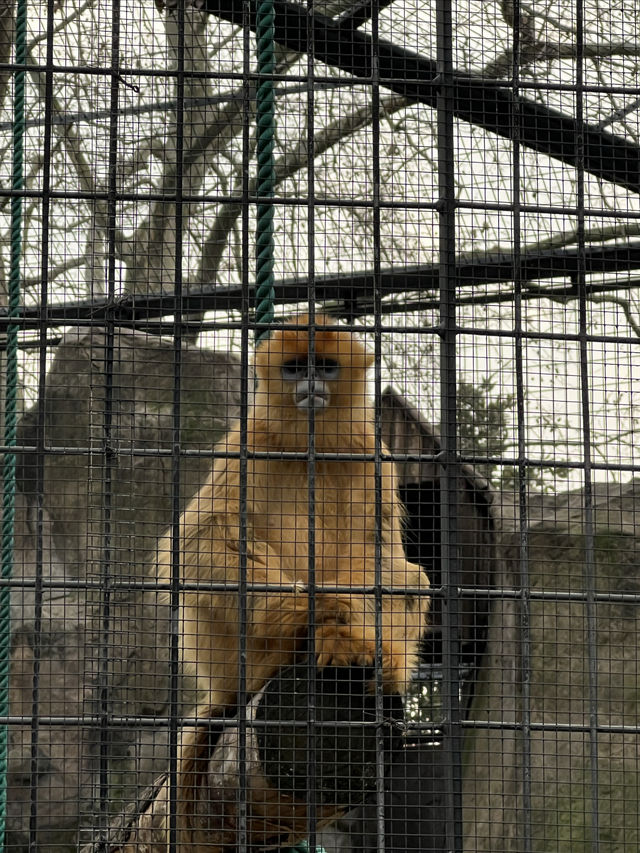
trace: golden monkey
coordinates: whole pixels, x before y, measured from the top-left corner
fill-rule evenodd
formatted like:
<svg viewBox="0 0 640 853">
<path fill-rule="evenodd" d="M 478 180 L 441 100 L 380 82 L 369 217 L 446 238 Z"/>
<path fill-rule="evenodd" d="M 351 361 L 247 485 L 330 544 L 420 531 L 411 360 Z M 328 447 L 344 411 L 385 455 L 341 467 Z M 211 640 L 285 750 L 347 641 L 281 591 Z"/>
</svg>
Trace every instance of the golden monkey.
<svg viewBox="0 0 640 853">
<path fill-rule="evenodd" d="M 312 632 L 318 666 L 374 663 L 376 659 L 376 583 L 381 583 L 381 663 L 385 690 L 404 692 L 416 660 L 418 642 L 425 628 L 428 598 L 418 592 L 429 584 L 421 568 L 406 561 L 402 543 L 403 508 L 397 494 L 395 466 L 390 460 L 381 462 L 381 565 L 376 572 L 376 519 L 375 440 L 372 406 L 367 395 L 367 371 L 374 358 L 350 332 L 327 329 L 330 319 L 318 315 L 311 347 L 308 315 L 299 315 L 289 322 L 299 328 L 278 330 L 256 348 L 255 368 L 258 384 L 247 422 L 246 530 L 241 528 L 241 427 L 238 423 L 215 448 L 221 456 L 215 458 L 210 478 L 188 506 L 181 520 L 180 581 L 228 584 L 229 591 L 185 591 L 180 595 L 183 663 L 195 670 L 212 709 L 235 706 L 238 692 L 242 613 L 238 586 L 241 581 L 241 542 L 246 540 L 246 689 L 250 694 L 260 689 L 279 667 L 289 664 Z M 351 454 L 357 458 L 333 460 L 319 459 L 314 463 L 313 526 L 309 524 L 310 494 L 308 451 L 312 410 L 315 453 Z M 171 573 L 171 544 L 168 534 L 161 542 L 159 552 L 160 572 L 167 579 Z M 308 583 L 314 582 L 313 631 L 310 625 Z M 299 453 L 302 458 L 281 458 L 282 453 Z M 341 591 L 323 591 L 323 587 L 343 587 Z M 310 547 L 310 530 L 313 534 L 313 554 Z"/>
</svg>

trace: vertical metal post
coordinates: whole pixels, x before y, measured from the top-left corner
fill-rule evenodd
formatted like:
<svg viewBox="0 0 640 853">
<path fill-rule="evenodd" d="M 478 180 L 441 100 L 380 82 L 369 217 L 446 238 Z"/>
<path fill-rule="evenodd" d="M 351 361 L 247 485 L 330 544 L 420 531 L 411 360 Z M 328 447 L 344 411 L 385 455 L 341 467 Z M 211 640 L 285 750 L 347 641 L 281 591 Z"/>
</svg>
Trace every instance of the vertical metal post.
<svg viewBox="0 0 640 853">
<path fill-rule="evenodd" d="M 457 341 L 455 264 L 456 230 L 454 102 L 453 55 L 453 25 L 451 0 L 436 0 L 437 74 L 437 132 L 439 253 L 441 442 L 440 484 L 441 488 L 441 552 L 443 599 L 443 691 L 444 743 L 447 790 L 446 823 L 447 850 L 456 853 L 462 850 L 462 734 L 460 718 L 459 653 L 459 637 L 458 498 L 459 466 L 457 460 Z"/>
<path fill-rule="evenodd" d="M 308 410 L 308 549 L 309 642 L 308 657 L 309 675 L 308 682 L 309 688 L 307 721 L 308 727 L 308 784 L 307 789 L 308 839 L 309 851 L 316 850 L 316 732 L 317 727 L 315 685 L 316 680 L 315 647 L 316 607 L 316 564 L 315 555 L 316 545 L 315 528 L 316 506 L 316 480 L 315 412 L 312 406 Z M 315 164 L 315 115 L 315 58 L 313 20 L 314 0 L 307 0 L 307 61 L 306 65 L 307 83 L 307 183 L 308 281 L 309 347 L 308 356 L 311 363 L 315 363 Z"/>
<path fill-rule="evenodd" d="M 531 853 L 531 731 L 530 708 L 531 652 L 530 627 L 530 594 L 528 532 L 528 488 L 526 454 L 526 423 L 524 375 L 522 307 L 522 279 L 520 266 L 521 224 L 521 151 L 520 80 L 521 16 L 519 0 L 514 0 L 512 9 L 513 19 L 513 59 L 512 63 L 513 125 L 512 203 L 513 207 L 513 240 L 514 322 L 514 354 L 516 373 L 516 393 L 518 464 L 517 474 L 519 514 L 519 573 L 520 595 L 519 603 L 520 641 L 521 733 L 522 787 L 522 797 L 521 820 L 516 831 L 522 830 L 523 853 Z"/>
<path fill-rule="evenodd" d="M 43 402 L 38 409 L 36 440 L 36 563 L 35 572 L 33 673 L 31 715 L 29 845 L 37 845 L 38 811 L 38 778 L 42 771 L 39 747 L 39 726 L 40 670 L 42 645 L 43 557 L 43 504 L 45 477 L 45 446 L 46 408 Z M 47 31 L 45 83 L 44 128 L 42 154 L 42 222 L 40 275 L 41 273 L 38 337 L 39 341 L 38 362 L 38 399 L 44 402 L 46 390 L 47 315 L 50 253 L 49 249 L 51 206 L 51 157 L 52 133 L 54 1 L 47 0 Z"/>
<path fill-rule="evenodd" d="M 169 850 L 173 853 L 177 845 L 177 770 L 179 754 L 179 641 L 181 629 L 180 617 L 181 555 L 182 546 L 180 525 L 181 433 L 181 402 L 183 330 L 183 274 L 182 270 L 183 216 L 184 96 L 185 83 L 184 70 L 185 48 L 185 4 L 179 0 L 177 7 L 177 42 L 175 178 L 175 212 L 174 217 L 175 239 L 173 350 L 172 442 L 171 453 L 171 565 L 170 594 L 170 640 L 171 644 L 170 671 L 169 738 Z"/>
<path fill-rule="evenodd" d="M 246 711 L 247 699 L 247 633 L 248 629 L 247 608 L 247 530 L 248 419 L 249 369 L 249 326 L 250 310 L 248 293 L 250 272 L 249 199 L 251 148 L 250 137 L 250 126 L 252 111 L 251 53 L 250 0 L 243 0 L 243 55 L 242 108 L 243 112 L 242 133 L 242 202 L 241 213 L 242 251 L 241 362 L 240 444 L 239 472 L 240 476 L 239 508 L 240 524 L 239 559 L 239 635 L 240 641 L 239 656 L 237 718 L 239 738 L 238 749 L 239 774 L 238 831 L 238 852 L 243 853 L 248 850 L 247 797 L 247 753 L 246 749 L 247 727 Z"/>
<path fill-rule="evenodd" d="M 585 246 L 585 165 L 584 110 L 584 0 L 576 0 L 576 121 L 578 130 L 575 135 L 576 173 L 577 243 L 577 259 L 576 282 L 579 295 L 579 333 L 581 408 L 583 444 L 584 482 L 584 541 L 585 547 L 583 575 L 586 599 L 585 604 L 588 665 L 589 715 L 589 753 L 591 796 L 591 850 L 595 853 L 599 852 L 599 779 L 598 756 L 598 683 L 595 584 L 595 567 L 590 408 L 588 322 L 587 304 L 588 290 L 586 279 Z"/>
<path fill-rule="evenodd" d="M 377 0 L 373 0 L 371 7 L 371 92 L 372 180 L 373 270 L 374 345 L 375 454 L 374 467 L 375 493 L 375 631 L 376 653 L 375 657 L 376 737 L 376 829 L 377 853 L 385 853 L 385 758 L 384 753 L 385 745 L 383 725 L 384 712 L 383 704 L 382 657 L 382 610 L 383 606 L 382 589 L 382 523 L 382 507 L 383 471 L 382 467 L 381 374 L 382 357 L 381 348 L 381 303 L 380 280 L 381 269 L 380 150 L 380 83 L 378 42 L 379 38 L 379 8 Z"/>
<path fill-rule="evenodd" d="M 99 825 L 100 835 L 106 837 L 108 830 L 110 793 L 109 788 L 109 720 L 110 713 L 109 684 L 111 610 L 113 555 L 112 497 L 114 456 L 113 437 L 113 421 L 115 322 L 111 307 L 115 302 L 115 283 L 116 275 L 115 254 L 118 178 L 118 117 L 120 50 L 120 0 L 113 0 L 111 14 L 111 69 L 108 152 L 107 229 L 108 254 L 107 259 L 107 294 L 109 307 L 105 317 L 105 350 L 103 358 L 104 392 L 104 403 L 102 437 L 102 462 L 103 466 L 102 485 L 102 514 L 103 540 L 100 576 L 101 600 L 101 629 L 98 704 L 100 741 L 99 750 Z"/>
</svg>

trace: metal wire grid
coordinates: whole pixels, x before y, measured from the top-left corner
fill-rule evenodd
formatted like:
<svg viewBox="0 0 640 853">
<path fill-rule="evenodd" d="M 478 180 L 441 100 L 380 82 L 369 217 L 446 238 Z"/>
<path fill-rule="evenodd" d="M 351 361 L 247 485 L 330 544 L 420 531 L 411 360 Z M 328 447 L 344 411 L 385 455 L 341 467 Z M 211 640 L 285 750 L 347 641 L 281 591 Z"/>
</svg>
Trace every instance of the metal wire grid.
<svg viewBox="0 0 640 853">
<path fill-rule="evenodd" d="M 594 438 L 594 386 L 601 374 L 593 354 L 601 344 L 603 362 L 629 349 L 629 388 L 634 372 L 635 329 L 616 314 L 600 331 L 593 316 L 594 296 L 632 296 L 639 248 L 623 233 L 608 244 L 587 234 L 589 223 L 622 224 L 633 234 L 638 153 L 630 124 L 638 112 L 633 66 L 586 79 L 592 7 L 577 1 L 557 31 L 574 33 L 572 64 L 542 78 L 530 75 L 530 15 L 554 21 L 552 7 L 502 4 L 511 39 L 501 80 L 458 72 L 461 7 L 440 0 L 408 10 L 384 3 L 344 8 L 329 21 L 313 8 L 281 3 L 278 20 L 280 44 L 305 52 L 300 66 L 276 76 L 279 97 L 299 96 L 296 116 L 281 110 L 283 150 L 302 126 L 306 147 L 303 179 L 273 202 L 281 209 L 293 209 L 288 247 L 297 250 L 301 262 L 277 292 L 280 305 L 328 302 L 334 313 L 368 332 L 377 356 L 374 374 L 378 471 L 382 454 L 382 395 L 389 344 L 416 339 L 435 364 L 429 401 L 418 391 L 419 402 L 439 425 L 439 441 L 432 453 L 392 453 L 398 464 L 433 464 L 438 469 L 438 545 L 432 556 L 440 577 L 428 594 L 442 606 L 440 634 L 420 672 L 430 710 L 404 724 L 441 780 L 441 797 L 423 804 L 426 814 L 443 813 L 442 827 L 405 843 L 413 849 L 485 850 L 495 839 L 474 827 L 472 811 L 507 810 L 504 849 L 536 851 L 551 843 L 563 850 L 635 849 L 633 796 L 623 782 L 625 838 L 616 837 L 610 818 L 615 762 L 602 751 L 603 738 L 634 745 L 638 720 L 602 713 L 606 662 L 600 659 L 598 632 L 603 606 L 619 604 L 632 624 L 639 595 L 629 574 L 608 586 L 598 573 L 602 551 L 595 517 L 594 486 L 636 474 L 635 453 L 601 449 L 626 402 L 610 403 L 599 440 Z M 163 758 L 170 773 L 170 842 L 175 841 L 178 732 L 197 722 L 180 697 L 177 603 L 182 584 L 178 572 L 179 524 L 186 462 L 212 457 L 212 450 L 184 446 L 184 341 L 225 330 L 239 340 L 239 414 L 245 423 L 252 382 L 249 364 L 252 218 L 255 195 L 251 189 L 252 57 L 251 8 L 237 3 L 205 4 L 205 10 L 242 28 L 231 35 L 231 59 L 198 72 L 186 68 L 192 11 L 181 6 L 170 14 L 174 48 L 172 69 L 159 50 L 147 67 L 136 62 L 134 13 L 117 2 L 93 8 L 100 26 L 100 50 L 59 58 L 57 7 L 52 1 L 30 14 L 42 23 L 44 54 L 31 58 L 33 112 L 27 125 L 42 141 L 42 174 L 23 194 L 39 215 L 25 257 L 25 279 L 34 278 L 23 314 L 23 351 L 36 379 L 24 383 L 36 406 L 33 430 L 18 449 L 31 460 L 32 531 L 35 572 L 9 582 L 16 592 L 33 591 L 31 646 L 32 706 L 5 718 L 13 731 L 29 726 L 21 787 L 26 801 L 14 800 L 10 850 L 72 846 L 78 826 L 90 841 L 108 833 L 114 802 L 113 731 L 169 728 Z M 120 335 L 123 328 L 170 335 L 171 380 L 170 446 L 127 445 L 127 459 L 168 461 L 175 572 L 169 585 L 123 567 L 114 527 L 121 522 L 113 481 L 122 451 L 116 400 Z M 160 590 L 171 594 L 167 707 L 165 713 L 113 713 L 114 627 L 122 594 Z M 48 663 L 43 608 L 56 591 L 91 594 L 98 603 L 94 702 L 81 713 L 56 713 L 43 694 L 42 665 Z M 90 478 L 101 481 L 97 573 L 47 578 L 47 463 L 57 457 L 86 459 Z M 515 474 L 515 541 L 508 555 L 512 574 L 497 571 L 504 552 L 494 551 L 490 583 L 465 583 L 461 575 L 459 481 L 467 466 L 511 468 Z M 101 384 L 91 405 L 101 421 L 99 435 L 48 442 L 46 405 L 51 357 L 69 326 L 104 333 L 100 345 L 87 344 Z M 562 472 L 579 481 L 584 547 L 575 576 L 565 588 L 531 577 L 530 540 L 539 500 L 529 482 L 533 469 L 546 469 L 545 489 L 563 491 Z M 344 90 L 370 98 L 370 180 L 363 194 L 322 193 L 326 164 L 314 156 L 323 127 L 317 94 Z M 64 727 L 90 727 L 95 768 L 89 825 L 79 812 L 58 835 L 42 822 L 43 735 Z M 496 341 L 511 352 L 512 425 L 510 450 L 493 451 L 460 441 L 459 376 L 482 373 L 481 355 Z M 562 690 L 562 672 L 539 674 L 539 605 L 581 607 L 580 626 L 586 689 L 584 721 L 540 710 L 537 679 L 547 677 L 549 690 Z M 391 92 L 425 106 L 415 115 L 435 124 L 433 193 L 426 199 L 385 186 L 381 100 Z M 533 452 L 530 400 L 532 346 L 567 347 L 561 368 L 575 379 L 578 440 L 568 453 Z M 233 105 L 241 117 L 230 157 L 240 168 L 236 185 L 194 187 L 189 163 L 193 110 L 214 104 Z M 123 285 L 123 222 L 138 225 L 147 206 L 169 200 L 170 283 L 156 280 L 132 294 Z M 539 762 L 554 764 L 535 739 L 536 733 L 586 737 L 586 777 L 581 828 L 571 825 L 572 809 L 548 792 L 551 815 L 541 819 Z M 161 109 L 174 114 L 175 166 L 170 183 L 125 184 L 122 139 L 135 140 L 137 128 L 126 121 Z M 239 204 L 238 259 L 215 284 L 193 274 L 192 241 L 184 224 L 195 207 L 220 209 Z M 511 800 L 488 773 L 489 804 L 465 787 L 464 738 L 477 731 L 499 733 L 506 754 L 512 734 L 521 752 Z M 517 679 L 517 713 L 491 713 L 487 707 L 468 708 L 477 679 L 498 679 L 491 644 L 510 618 L 515 621 Z M 75 187 L 57 173 L 56 144 L 79 123 L 99 124 L 91 153 L 106 152 L 101 182 Z M 58 211 L 80 210 L 85 204 L 101 222 L 102 264 L 70 286 L 78 241 L 52 237 Z M 469 122 L 510 140 L 496 155 L 508 159 L 509 193 L 494 192 L 483 140 L 475 149 L 481 194 L 461 191 L 460 164 Z M 398 216 L 417 213 L 432 223 L 438 239 L 437 264 L 397 250 L 389 270 L 387 244 Z M 389 830 L 397 816 L 379 771 L 373 803 L 374 847 L 396 849 Z M 531 148 L 557 158 L 575 171 L 546 175 L 547 202 L 531 201 Z M 571 247 L 528 249 L 535 215 L 550 238 L 569 218 L 576 233 Z M 489 601 L 485 623 L 477 615 L 480 644 L 469 659 L 462 640 L 465 602 Z M 59 95 L 70 76 L 99 91 L 78 110 L 61 109 Z M 246 737 L 255 724 L 247 719 L 241 678 L 239 699 L 240 775 L 246 777 Z M 149 79 L 174 90 L 140 105 L 122 101 Z M 331 226 L 353 229 L 359 213 L 372 250 L 365 258 L 356 239 L 331 237 Z M 587 173 L 626 190 L 609 209 L 594 194 Z M 235 90 L 199 99 L 186 94 L 194 80 L 212 81 Z M 490 238 L 471 236 L 465 216 L 483 215 L 496 224 Z M 383 35 L 407 12 L 406 43 L 389 46 Z M 314 451 L 311 429 L 309 509 L 313 520 L 314 472 L 323 455 Z M 545 296 L 553 298 L 548 323 L 526 307 Z M 139 35 L 157 39 L 155 27 L 141 11 Z M 364 843 L 351 824 L 336 845 Z M 317 832 L 311 813 L 309 845 L 332 840 Z M 417 36 L 435 32 L 428 60 Z M 340 248 L 334 269 L 325 262 L 333 239 Z M 605 373 L 604 392 L 619 390 L 618 376 Z M 593 100 L 607 97 L 617 106 L 605 115 Z M 245 814 L 240 819 L 240 849 L 248 844 Z M 399 361 L 393 379 L 402 383 L 409 364 Z M 379 678 L 375 696 L 378 725 L 383 715 Z M 55 276 L 60 265 L 68 267 L 63 287 Z M 616 5 L 607 6 L 613 39 Z M 502 316 L 480 310 L 507 304 Z M 336 168 L 358 168 L 346 155 Z M 567 318 L 567 304 L 577 304 L 576 316 Z M 486 36 L 483 22 L 477 25 L 478 42 Z M 203 215 L 194 229 L 206 236 Z M 378 771 L 386 761 L 379 741 Z M 532 288 L 531 278 L 552 283 Z M 638 666 L 633 649 L 626 665 Z M 321 724 L 308 718 L 310 733 Z M 502 252 L 486 252 L 493 241 Z"/>
</svg>

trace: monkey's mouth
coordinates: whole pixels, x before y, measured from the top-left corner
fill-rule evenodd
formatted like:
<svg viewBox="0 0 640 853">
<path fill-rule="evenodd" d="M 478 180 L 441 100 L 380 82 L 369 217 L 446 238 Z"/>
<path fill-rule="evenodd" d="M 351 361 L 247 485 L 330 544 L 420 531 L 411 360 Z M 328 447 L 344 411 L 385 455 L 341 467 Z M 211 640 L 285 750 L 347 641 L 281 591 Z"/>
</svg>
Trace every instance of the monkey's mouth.
<svg viewBox="0 0 640 853">
<path fill-rule="evenodd" d="M 305 410 L 313 409 L 314 410 L 324 410 L 329 404 L 329 396 L 327 393 L 317 392 L 296 395 L 296 404 L 298 408 Z"/>
</svg>

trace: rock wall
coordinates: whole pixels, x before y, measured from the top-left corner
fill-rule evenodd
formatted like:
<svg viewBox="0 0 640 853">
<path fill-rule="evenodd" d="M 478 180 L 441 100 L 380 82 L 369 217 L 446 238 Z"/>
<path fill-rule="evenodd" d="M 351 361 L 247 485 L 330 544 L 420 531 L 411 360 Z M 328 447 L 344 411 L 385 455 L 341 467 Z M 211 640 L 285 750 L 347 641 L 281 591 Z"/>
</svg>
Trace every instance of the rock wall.
<svg viewBox="0 0 640 853">
<path fill-rule="evenodd" d="M 640 592 L 640 514 L 640 481 L 596 487 L 594 498 L 594 592 L 613 595 L 630 594 L 629 600 L 599 600 L 589 605 L 584 594 L 588 591 L 584 501 L 583 493 L 534 497 L 529 508 L 528 541 L 528 570 L 531 592 L 546 594 L 528 601 L 528 610 L 519 598 L 496 601 L 492 610 L 488 650 L 472 710 L 476 721 L 505 722 L 505 729 L 475 729 L 468 736 L 465 775 L 466 852 L 471 853 L 515 853 L 526 848 L 528 835 L 533 853 L 581 853 L 593 850 L 597 831 L 600 853 L 631 853 L 640 849 L 638 706 L 640 691 L 640 609 L 634 597 Z M 521 588 L 521 539 L 515 504 L 507 498 L 497 512 L 503 518 L 496 586 L 517 590 Z M 523 678 L 528 657 L 530 679 Z M 593 615 L 591 632 L 587 615 L 591 608 Z M 523 727 L 527 722 L 533 727 L 528 736 Z"/>
<path fill-rule="evenodd" d="M 111 718 L 138 715 L 165 717 L 169 713 L 171 653 L 168 609 L 153 591 L 131 589 L 118 585 L 151 578 L 150 552 L 172 517 L 172 477 L 174 344 L 130 331 L 116 333 L 111 360 L 104 329 L 69 332 L 57 348 L 47 377 L 45 394 L 20 422 L 18 443 L 28 449 L 19 455 L 14 578 L 25 583 L 12 589 L 11 713 L 30 717 L 35 709 L 38 723 L 10 727 L 8 837 L 13 850 L 27 849 L 30 825 L 36 832 L 39 853 L 75 850 L 79 829 L 107 824 L 100 800 L 100 787 L 107 785 L 110 811 L 117 811 L 167 766 L 167 727 L 109 724 Z M 240 364 L 233 356 L 185 346 L 181 354 L 181 438 L 184 451 L 208 451 L 223 434 L 240 403 Z M 180 470 L 180 505 L 198 490 L 212 462 L 204 455 L 183 455 Z M 190 706 L 195 698 L 191 684 L 182 681 L 181 701 Z M 31 817 L 31 789 L 36 784 L 37 817 Z M 40 718 L 69 717 L 68 723 L 49 724 Z M 39 670 L 34 694 L 34 666 Z"/>
</svg>

